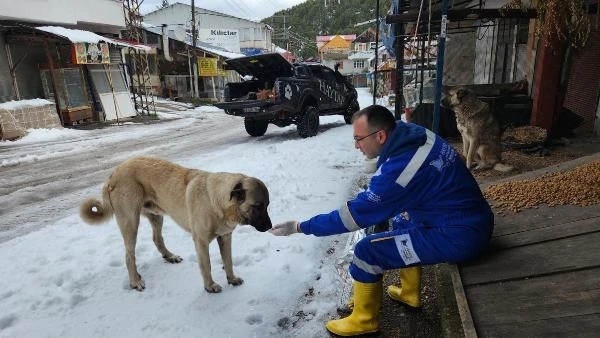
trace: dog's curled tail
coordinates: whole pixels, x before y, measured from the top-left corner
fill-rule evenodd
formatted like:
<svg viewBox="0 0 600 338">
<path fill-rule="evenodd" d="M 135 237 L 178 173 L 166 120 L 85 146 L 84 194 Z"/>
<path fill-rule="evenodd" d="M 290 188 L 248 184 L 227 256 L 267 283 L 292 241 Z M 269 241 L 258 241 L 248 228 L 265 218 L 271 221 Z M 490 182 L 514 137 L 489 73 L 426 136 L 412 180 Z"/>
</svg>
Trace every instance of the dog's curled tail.
<svg viewBox="0 0 600 338">
<path fill-rule="evenodd" d="M 110 204 L 104 204 L 99 200 L 95 198 L 88 198 L 81 203 L 80 208 L 80 217 L 87 223 L 93 225 L 104 223 L 110 219 L 113 215 L 113 211 Z"/>
<path fill-rule="evenodd" d="M 508 172 L 514 169 L 514 167 L 506 164 L 500 163 L 502 162 L 498 162 L 494 165 L 493 169 L 500 172 Z"/>
</svg>

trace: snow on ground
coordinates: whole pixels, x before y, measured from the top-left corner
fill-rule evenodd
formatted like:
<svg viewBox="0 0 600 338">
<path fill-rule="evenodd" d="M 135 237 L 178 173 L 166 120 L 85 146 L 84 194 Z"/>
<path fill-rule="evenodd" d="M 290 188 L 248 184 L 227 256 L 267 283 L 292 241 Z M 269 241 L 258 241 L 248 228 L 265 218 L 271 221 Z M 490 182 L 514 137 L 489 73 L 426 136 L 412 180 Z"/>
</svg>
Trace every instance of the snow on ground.
<svg viewBox="0 0 600 338">
<path fill-rule="evenodd" d="M 190 237 L 169 218 L 165 218 L 164 235 L 167 248 L 185 259 L 179 264 L 166 263 L 153 245 L 149 223 L 142 219 L 136 249 L 138 268 L 146 284 L 146 291 L 139 292 L 129 289 L 122 239 L 114 220 L 102 226 L 89 226 L 81 221 L 75 204 L 71 212 L 52 225 L 0 244 L 0 337 L 320 337 L 327 336 L 323 324 L 336 312 L 341 284 L 334 260 L 343 253 L 328 250 L 345 243 L 347 235 L 320 238 L 298 234 L 288 237 L 276 237 L 268 233 L 259 233 L 249 226 L 237 227 L 233 236 L 233 260 L 235 273 L 244 280 L 244 284 L 236 287 L 227 284 L 216 242 L 210 245 L 213 278 L 224 287 L 220 294 L 210 294 L 204 291 L 193 243 Z M 269 188 L 271 199 L 269 212 L 274 223 L 295 219 L 300 220 L 338 208 L 349 196 L 352 185 L 365 171 L 365 162 L 360 152 L 354 149 L 351 126 L 344 124 L 341 116 L 321 117 L 321 124 L 331 125 L 315 137 L 304 139 L 279 136 L 289 132 L 289 128 L 270 129 L 263 142 L 252 142 L 179 160 L 179 164 L 211 171 L 241 172 L 260 178 Z M 164 125 L 124 126 L 132 132 L 103 133 L 72 130 L 33 130 L 23 139 L 10 144 L 44 142 L 91 136 L 95 138 L 138 137 Z M 360 88 L 360 107 L 372 104 L 371 96 Z M 211 111 L 220 113 L 207 118 L 220 118 L 225 114 L 212 107 Z M 189 111 L 168 114 L 180 114 L 181 122 Z M 97 140 L 90 146 L 103 146 Z M 0 146 L 11 146 L 3 141 Z M 100 184 L 96 192 L 100 197 Z"/>
</svg>

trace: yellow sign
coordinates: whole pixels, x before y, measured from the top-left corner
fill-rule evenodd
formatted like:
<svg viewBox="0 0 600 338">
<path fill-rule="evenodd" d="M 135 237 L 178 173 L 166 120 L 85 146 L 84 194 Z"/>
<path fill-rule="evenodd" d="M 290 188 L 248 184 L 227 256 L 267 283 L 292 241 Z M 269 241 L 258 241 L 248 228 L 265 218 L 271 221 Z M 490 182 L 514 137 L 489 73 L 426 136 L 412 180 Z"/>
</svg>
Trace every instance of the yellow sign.
<svg viewBox="0 0 600 338">
<path fill-rule="evenodd" d="M 218 58 L 211 58 L 201 57 L 197 59 L 199 71 L 199 76 L 221 76 L 226 74 L 219 65 L 217 59 Z"/>
</svg>

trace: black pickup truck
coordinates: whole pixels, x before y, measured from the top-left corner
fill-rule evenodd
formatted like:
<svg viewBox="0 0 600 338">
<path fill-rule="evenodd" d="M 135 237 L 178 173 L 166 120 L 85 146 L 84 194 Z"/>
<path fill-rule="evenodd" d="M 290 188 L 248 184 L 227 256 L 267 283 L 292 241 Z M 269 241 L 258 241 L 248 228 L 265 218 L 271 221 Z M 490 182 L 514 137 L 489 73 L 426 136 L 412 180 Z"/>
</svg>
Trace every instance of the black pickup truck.
<svg viewBox="0 0 600 338">
<path fill-rule="evenodd" d="M 265 135 L 269 122 L 281 128 L 295 123 L 299 135 L 304 138 L 317 135 L 320 115 L 342 115 L 346 123 L 350 124 L 353 113 L 359 110 L 356 88 L 338 72 L 318 63 L 290 63 L 279 54 L 273 53 L 230 59 L 226 61 L 226 69 L 234 70 L 248 80 L 240 82 L 233 82 L 226 84 L 224 92 L 224 101 L 214 105 L 224 110 L 227 114 L 244 117 L 245 129 L 250 136 L 260 136 Z"/>
</svg>

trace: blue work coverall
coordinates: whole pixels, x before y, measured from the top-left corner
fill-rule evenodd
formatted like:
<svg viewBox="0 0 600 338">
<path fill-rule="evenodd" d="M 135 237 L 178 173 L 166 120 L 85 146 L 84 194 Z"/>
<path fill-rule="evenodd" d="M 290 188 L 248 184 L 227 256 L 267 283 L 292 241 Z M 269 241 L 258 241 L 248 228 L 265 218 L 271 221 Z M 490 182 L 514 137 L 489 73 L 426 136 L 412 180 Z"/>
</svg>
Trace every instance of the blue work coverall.
<svg viewBox="0 0 600 338">
<path fill-rule="evenodd" d="M 458 263 L 475 257 L 487 249 L 493 228 L 494 216 L 476 181 L 454 149 L 438 135 L 418 125 L 398 121 L 385 144 L 377 160 L 377 170 L 371 179 L 367 189 L 338 209 L 327 214 L 321 214 L 299 224 L 302 233 L 323 236 L 355 231 L 392 219 L 392 230 L 367 236 L 356 244 L 350 273 L 355 280 L 365 283 L 372 283 L 381 279 L 384 271 L 415 265 L 434 264 L 444 262 Z"/>
</svg>

